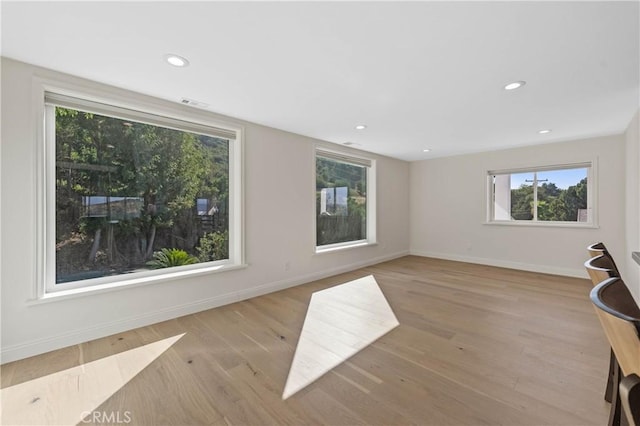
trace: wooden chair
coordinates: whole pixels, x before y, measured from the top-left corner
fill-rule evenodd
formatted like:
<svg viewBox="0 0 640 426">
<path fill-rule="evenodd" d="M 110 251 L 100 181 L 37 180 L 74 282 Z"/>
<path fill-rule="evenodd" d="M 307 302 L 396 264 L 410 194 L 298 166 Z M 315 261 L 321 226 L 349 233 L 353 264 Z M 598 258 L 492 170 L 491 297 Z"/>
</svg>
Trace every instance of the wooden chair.
<svg viewBox="0 0 640 426">
<path fill-rule="evenodd" d="M 616 426 L 621 424 L 623 412 L 626 420 L 630 426 L 640 426 L 640 362 L 640 309 L 622 279 L 615 277 L 606 280 L 594 287 L 591 292 L 591 298 L 606 336 L 615 354 L 616 365 L 616 379 L 613 391 L 609 425 Z"/>
<path fill-rule="evenodd" d="M 608 254 L 612 262 L 614 267 L 613 269 L 617 272 L 616 276 L 620 276 L 618 269 L 610 253 L 603 242 L 599 242 L 590 245 L 586 248 L 591 258 L 601 255 Z"/>
<path fill-rule="evenodd" d="M 601 242 L 596 242 L 598 243 L 594 243 L 587 247 L 588 252 L 591 257 L 594 257 L 601 254 L 605 251 L 607 251 L 606 246 Z"/>
<path fill-rule="evenodd" d="M 637 374 L 632 374 L 625 377 L 621 380 L 619 392 L 623 410 L 630 426 L 636 426 L 640 425 L 640 378 Z"/>
<path fill-rule="evenodd" d="M 613 260 L 610 255 L 605 249 L 599 254 L 585 262 L 584 265 L 591 279 L 593 285 L 595 286 L 608 279 L 614 277 L 619 277 L 618 271 Z M 607 382 L 605 390 L 604 399 L 608 402 L 612 402 L 614 384 L 616 380 L 615 376 L 616 372 L 615 356 L 612 349 L 610 355 L 609 369 Z M 593 246 L 589 246 L 590 251 Z"/>
<path fill-rule="evenodd" d="M 601 254 L 593 257 L 585 262 L 584 265 L 591 279 L 594 286 L 609 278 L 616 277 L 621 277 L 612 258 L 608 252 L 604 252 Z"/>
</svg>

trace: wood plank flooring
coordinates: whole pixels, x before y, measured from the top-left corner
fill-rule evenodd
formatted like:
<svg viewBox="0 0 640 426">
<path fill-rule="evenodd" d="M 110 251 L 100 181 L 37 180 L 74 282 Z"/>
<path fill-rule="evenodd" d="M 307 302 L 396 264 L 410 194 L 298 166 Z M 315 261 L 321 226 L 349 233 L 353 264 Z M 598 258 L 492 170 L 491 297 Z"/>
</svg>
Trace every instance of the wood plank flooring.
<svg viewBox="0 0 640 426">
<path fill-rule="evenodd" d="M 359 425 L 605 425 L 609 407 L 603 398 L 610 351 L 589 299 L 590 281 L 412 256 L 394 260 L 275 293 L 70 347 L 1 366 L 1 384 L 3 388 L 184 333 L 183 337 L 94 411 L 107 415 L 94 422 L 86 417 L 86 424 L 109 424 L 108 414 L 115 414 L 135 425 Z M 312 292 L 373 274 L 401 325 L 284 402 L 281 397 Z"/>
<path fill-rule="evenodd" d="M 286 399 L 347 360 L 399 325 L 398 321 L 373 276 L 369 275 L 331 288 L 313 293 L 309 303 L 303 327 L 299 335 L 296 349 L 282 396 Z"/>
</svg>

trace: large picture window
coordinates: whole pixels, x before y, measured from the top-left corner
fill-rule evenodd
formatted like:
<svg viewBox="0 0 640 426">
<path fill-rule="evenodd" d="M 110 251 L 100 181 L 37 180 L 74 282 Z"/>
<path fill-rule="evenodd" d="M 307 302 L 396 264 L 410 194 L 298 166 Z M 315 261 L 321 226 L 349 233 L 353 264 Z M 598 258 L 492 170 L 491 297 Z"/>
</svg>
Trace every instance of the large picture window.
<svg viewBox="0 0 640 426">
<path fill-rule="evenodd" d="M 593 168 L 591 163 L 576 164 L 506 171 L 490 171 L 488 175 L 490 192 L 490 207 L 489 218 L 491 222 L 536 223 L 555 223 L 593 225 L 594 221 L 592 181 L 593 181 Z"/>
<path fill-rule="evenodd" d="M 318 250 L 373 242 L 375 238 L 375 195 L 371 193 L 374 189 L 373 171 L 373 164 L 371 160 L 353 157 L 333 152 L 318 150 L 316 154 L 316 245 Z"/>
<path fill-rule="evenodd" d="M 237 134 L 233 131 L 188 122 L 55 94 L 47 93 L 45 97 L 45 139 L 49 153 L 55 152 L 55 164 L 49 161 L 49 177 L 55 182 L 48 182 L 47 210 L 51 218 L 47 221 L 48 247 L 47 253 L 54 255 L 54 271 L 47 271 L 48 291 L 113 282 L 125 278 L 160 275 L 164 272 L 230 263 L 230 173 L 231 153 Z"/>
</svg>

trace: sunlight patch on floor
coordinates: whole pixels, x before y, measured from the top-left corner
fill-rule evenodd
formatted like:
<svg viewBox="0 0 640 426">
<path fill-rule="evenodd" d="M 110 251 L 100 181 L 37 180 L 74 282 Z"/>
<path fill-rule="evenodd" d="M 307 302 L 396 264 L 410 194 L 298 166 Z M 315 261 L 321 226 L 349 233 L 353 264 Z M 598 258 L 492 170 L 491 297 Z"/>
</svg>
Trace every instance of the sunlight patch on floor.
<svg viewBox="0 0 640 426">
<path fill-rule="evenodd" d="M 2 424 L 13 425 L 49 425 L 76 424 L 98 407 L 187 333 L 175 336 L 52 374 L 35 379 L 0 390 L 1 411 L 0 416 Z"/>
<path fill-rule="evenodd" d="M 334 287 L 313 293 L 289 373 L 282 397 L 286 399 L 310 384 L 396 327 L 399 323 L 377 283 L 372 275 Z"/>
</svg>

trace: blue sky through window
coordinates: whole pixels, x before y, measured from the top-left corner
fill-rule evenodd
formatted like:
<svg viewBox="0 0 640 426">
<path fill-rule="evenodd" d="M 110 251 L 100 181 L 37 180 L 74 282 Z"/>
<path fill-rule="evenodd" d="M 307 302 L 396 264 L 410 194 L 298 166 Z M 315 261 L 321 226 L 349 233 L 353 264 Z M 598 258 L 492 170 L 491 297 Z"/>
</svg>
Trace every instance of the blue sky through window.
<svg viewBox="0 0 640 426">
<path fill-rule="evenodd" d="M 581 180 L 587 177 L 587 168 L 580 168 L 578 169 L 569 169 L 538 172 L 538 180 L 548 179 L 547 183 L 555 183 L 558 188 L 564 189 L 577 184 Z M 533 180 L 533 172 L 526 173 L 515 173 L 511 174 L 511 189 L 517 189 L 523 184 L 525 184 L 525 179 Z M 526 182 L 527 185 L 531 185 L 531 182 Z"/>
</svg>

